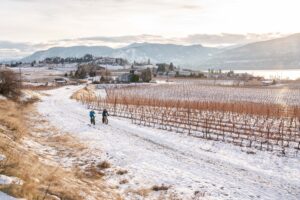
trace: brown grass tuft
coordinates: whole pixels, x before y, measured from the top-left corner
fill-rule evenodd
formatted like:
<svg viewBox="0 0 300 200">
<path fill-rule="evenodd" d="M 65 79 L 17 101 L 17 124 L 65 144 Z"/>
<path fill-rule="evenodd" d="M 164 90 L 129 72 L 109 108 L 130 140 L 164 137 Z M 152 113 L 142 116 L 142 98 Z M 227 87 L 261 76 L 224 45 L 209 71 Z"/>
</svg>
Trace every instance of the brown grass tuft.
<svg viewBox="0 0 300 200">
<path fill-rule="evenodd" d="M 128 171 L 127 170 L 123 170 L 121 169 L 117 171 L 116 174 L 119 175 L 123 175 L 128 173 Z"/>
<path fill-rule="evenodd" d="M 101 169 L 106 169 L 111 167 L 111 164 L 107 161 L 103 161 L 101 162 L 96 166 Z"/>
<path fill-rule="evenodd" d="M 127 184 L 129 181 L 126 179 L 124 179 L 120 181 L 119 184 Z"/>
<path fill-rule="evenodd" d="M 134 189 L 136 190 L 131 189 L 126 192 L 128 193 L 136 194 L 138 195 L 145 198 L 148 197 L 152 190 L 150 189 L 143 188 L 139 189 Z"/>
<path fill-rule="evenodd" d="M 95 100 L 97 96 L 95 94 L 92 88 L 89 88 L 92 86 L 88 87 L 89 86 L 85 87 L 84 88 L 77 91 L 71 96 L 71 99 L 79 100 L 88 99 L 93 99 Z"/>
<path fill-rule="evenodd" d="M 152 187 L 153 192 L 154 191 L 160 191 L 164 190 L 165 191 L 169 189 L 170 187 L 171 186 L 159 185 L 161 186 L 155 185 Z"/>
<path fill-rule="evenodd" d="M 96 166 L 92 164 L 93 165 L 89 165 L 91 166 L 85 168 L 85 173 L 84 173 L 87 178 L 97 179 L 101 179 L 104 176 L 106 175 L 96 167 L 98 166 Z"/>
</svg>

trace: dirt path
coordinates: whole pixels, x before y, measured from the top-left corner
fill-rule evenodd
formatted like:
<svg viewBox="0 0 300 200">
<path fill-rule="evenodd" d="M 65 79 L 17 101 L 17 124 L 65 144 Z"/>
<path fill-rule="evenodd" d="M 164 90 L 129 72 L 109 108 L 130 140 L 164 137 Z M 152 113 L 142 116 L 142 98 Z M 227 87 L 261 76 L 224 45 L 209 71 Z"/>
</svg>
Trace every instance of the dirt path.
<svg viewBox="0 0 300 200">
<path fill-rule="evenodd" d="M 40 113 L 54 125 L 64 131 L 71 133 L 84 142 L 90 150 L 102 149 L 101 159 L 108 159 L 116 166 L 126 169 L 130 172 L 121 178 L 112 173 L 106 179 L 109 183 L 116 186 L 129 199 L 136 198 L 130 191 L 141 189 L 163 184 L 172 187 L 168 191 L 185 199 L 191 199 L 197 196 L 204 196 L 212 199 L 300 199 L 300 163 L 299 158 L 290 158 L 280 157 L 267 152 L 252 152 L 255 154 L 247 154 L 247 149 L 243 149 L 219 142 L 208 141 L 189 137 L 171 132 L 134 125 L 128 120 L 110 117 L 109 125 L 100 124 L 100 114 L 96 119 L 98 123 L 95 127 L 88 126 L 88 109 L 69 98 L 79 87 L 72 86 L 48 91 L 49 96 L 45 96 L 38 106 Z M 156 198 L 158 194 L 150 194 L 147 199 Z M 126 179 L 128 183 L 120 184 L 121 179 Z"/>
</svg>

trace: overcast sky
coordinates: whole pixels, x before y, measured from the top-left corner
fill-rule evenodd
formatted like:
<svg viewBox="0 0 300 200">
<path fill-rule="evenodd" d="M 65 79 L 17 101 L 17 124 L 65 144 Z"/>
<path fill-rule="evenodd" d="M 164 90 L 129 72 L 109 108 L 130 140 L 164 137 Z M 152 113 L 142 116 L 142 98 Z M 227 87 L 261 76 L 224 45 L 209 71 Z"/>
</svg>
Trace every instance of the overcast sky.
<svg viewBox="0 0 300 200">
<path fill-rule="evenodd" d="M 224 46 L 268 39 L 290 34 L 300 32 L 299 20 L 300 16 L 299 9 L 300 5 L 299 0 L 0 0 L 0 57 L 18 55 L 25 55 L 33 51 L 54 46 L 67 46 L 80 44 L 91 45 L 108 45 L 113 47 L 122 46 L 134 42 L 153 42 L 187 44 L 201 44 L 209 46 Z"/>
</svg>

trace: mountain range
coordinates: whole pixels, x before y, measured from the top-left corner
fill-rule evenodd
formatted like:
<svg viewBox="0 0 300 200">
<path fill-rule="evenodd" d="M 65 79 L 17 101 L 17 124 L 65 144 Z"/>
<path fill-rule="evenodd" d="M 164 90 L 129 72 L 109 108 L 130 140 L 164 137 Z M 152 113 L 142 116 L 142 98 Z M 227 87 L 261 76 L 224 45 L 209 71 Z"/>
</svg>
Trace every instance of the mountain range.
<svg viewBox="0 0 300 200">
<path fill-rule="evenodd" d="M 300 33 L 286 37 L 265 41 L 247 44 L 239 47 L 223 48 L 205 47 L 201 45 L 192 45 L 188 46 L 171 44 L 143 43 L 134 43 L 128 46 L 116 49 L 104 46 L 84 46 L 62 47 L 56 47 L 43 51 L 36 52 L 29 56 L 22 59 L 21 62 L 30 62 L 34 60 L 38 61 L 43 60 L 48 57 L 81 57 L 87 54 L 91 54 L 95 56 L 104 56 L 124 58 L 131 62 L 136 61 L 146 61 L 149 59 L 154 63 L 159 63 L 164 62 L 168 63 L 172 62 L 176 65 L 186 68 L 201 69 L 215 68 L 222 69 L 295 69 L 300 68 Z"/>
</svg>

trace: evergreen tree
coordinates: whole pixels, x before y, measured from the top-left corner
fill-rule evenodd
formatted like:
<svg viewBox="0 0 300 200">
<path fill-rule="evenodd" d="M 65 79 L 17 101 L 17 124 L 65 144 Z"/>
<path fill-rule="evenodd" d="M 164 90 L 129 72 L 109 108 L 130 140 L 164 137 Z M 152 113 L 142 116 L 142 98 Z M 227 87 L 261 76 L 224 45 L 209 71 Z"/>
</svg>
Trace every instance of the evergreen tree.
<svg viewBox="0 0 300 200">
<path fill-rule="evenodd" d="M 139 82 L 139 76 L 135 74 L 133 74 L 130 79 L 130 82 Z"/>
<path fill-rule="evenodd" d="M 174 66 L 172 62 L 171 62 L 169 67 L 169 71 L 174 71 Z"/>
</svg>

